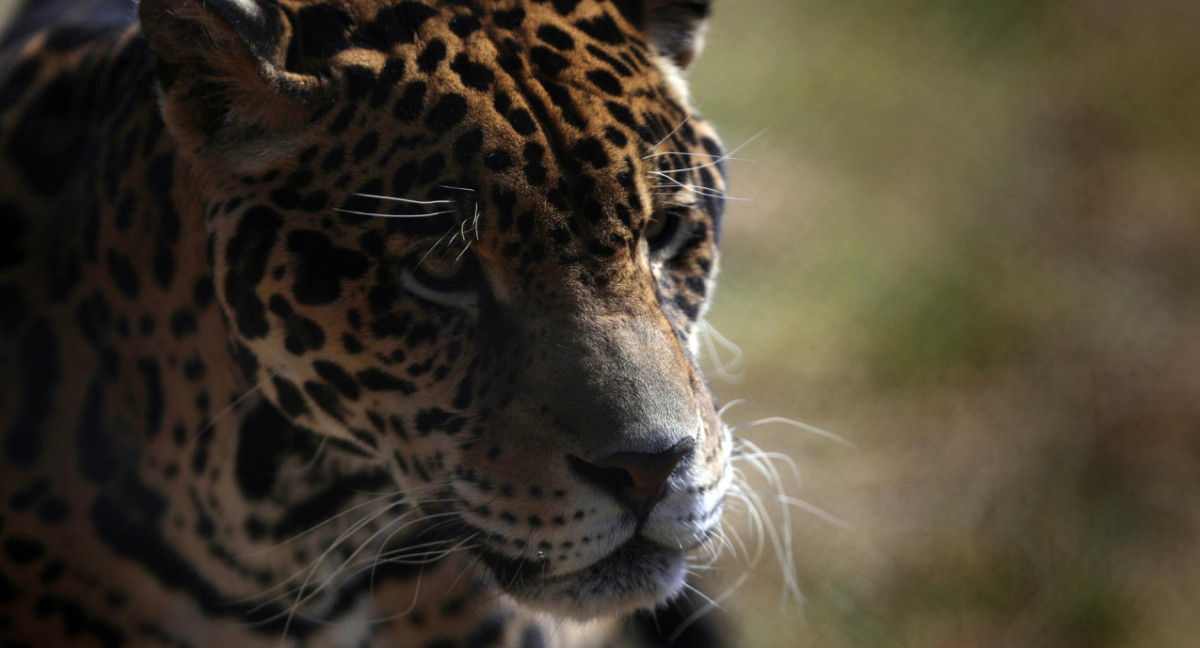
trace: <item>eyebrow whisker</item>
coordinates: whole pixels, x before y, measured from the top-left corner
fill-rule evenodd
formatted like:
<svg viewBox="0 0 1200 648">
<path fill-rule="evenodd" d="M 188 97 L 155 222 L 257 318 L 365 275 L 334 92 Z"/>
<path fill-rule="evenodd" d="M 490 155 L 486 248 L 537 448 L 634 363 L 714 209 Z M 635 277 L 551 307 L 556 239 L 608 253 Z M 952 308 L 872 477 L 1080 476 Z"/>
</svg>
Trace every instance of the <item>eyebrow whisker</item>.
<svg viewBox="0 0 1200 648">
<path fill-rule="evenodd" d="M 771 129 L 770 125 L 749 138 L 729 152 L 706 164 L 680 169 L 663 170 L 662 173 L 677 173 L 701 169 L 713 166 L 725 161 L 738 158 L 731 157 L 761 137 Z M 711 158 L 716 156 L 707 156 Z"/>
<path fill-rule="evenodd" d="M 347 214 L 372 217 L 393 218 L 429 218 L 443 215 L 456 213 L 457 210 L 447 210 L 429 213 L 415 214 L 390 214 L 365 212 L 335 208 L 334 211 Z"/>
<path fill-rule="evenodd" d="M 424 201 L 398 197 L 370 194 L 359 193 L 354 195 L 360 197 L 406 203 L 407 204 L 427 205 L 444 204 L 452 204 L 458 201 L 448 200 L 432 200 Z"/>
</svg>

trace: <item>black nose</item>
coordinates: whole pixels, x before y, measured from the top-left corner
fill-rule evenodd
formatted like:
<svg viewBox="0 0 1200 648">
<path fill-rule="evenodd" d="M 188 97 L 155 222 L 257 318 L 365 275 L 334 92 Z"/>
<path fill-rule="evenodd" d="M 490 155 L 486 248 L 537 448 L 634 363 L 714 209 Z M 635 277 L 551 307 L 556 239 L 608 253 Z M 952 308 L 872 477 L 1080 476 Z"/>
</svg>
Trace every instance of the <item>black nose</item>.
<svg viewBox="0 0 1200 648">
<path fill-rule="evenodd" d="M 593 463 L 568 454 L 568 462 L 574 472 L 584 481 L 606 492 L 633 511 L 640 523 L 645 519 L 660 497 L 667 480 L 677 465 L 694 447 L 692 439 L 685 439 L 667 450 L 658 453 L 622 452 L 613 454 Z"/>
</svg>

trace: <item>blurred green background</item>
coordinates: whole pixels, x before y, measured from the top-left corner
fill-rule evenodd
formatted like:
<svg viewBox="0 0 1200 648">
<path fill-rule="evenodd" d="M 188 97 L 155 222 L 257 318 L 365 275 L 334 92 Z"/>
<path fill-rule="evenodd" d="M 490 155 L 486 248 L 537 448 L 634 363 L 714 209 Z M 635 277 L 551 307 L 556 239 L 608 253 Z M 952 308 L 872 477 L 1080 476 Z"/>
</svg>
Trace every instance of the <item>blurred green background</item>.
<svg viewBox="0 0 1200 648">
<path fill-rule="evenodd" d="M 722 400 L 748 399 L 725 414 L 730 424 L 783 415 L 838 433 L 858 446 L 853 450 L 785 425 L 765 424 L 739 432 L 765 449 L 788 453 L 799 464 L 803 487 L 785 479 L 787 492 L 848 522 L 850 530 L 793 508 L 793 549 L 803 606 L 782 593 L 780 564 L 769 555 L 725 605 L 753 646 L 913 647 L 1031 647 L 1196 646 L 1200 620 L 1200 91 L 1200 3 L 1190 0 L 728 0 L 718 3 L 706 54 L 691 77 L 696 98 L 733 148 L 766 128 L 732 163 L 732 194 L 757 201 L 731 204 L 721 277 L 710 322 L 745 352 L 740 381 L 713 380 Z M 715 581 L 733 584 L 745 559 L 724 565 Z"/>
<path fill-rule="evenodd" d="M 1200 77 L 1200 2 L 1184 0 L 719 0 L 706 54 L 691 75 L 694 93 L 740 159 L 732 163 L 733 202 L 727 216 L 722 278 L 709 321 L 745 353 L 731 380 L 716 377 L 736 353 L 719 345 L 709 373 L 722 400 L 747 399 L 725 413 L 731 425 L 782 415 L 835 432 L 855 444 L 854 450 L 785 424 L 767 423 L 739 431 L 764 449 L 793 456 L 805 483 L 797 483 L 782 460 L 783 492 L 844 520 L 849 528 L 793 506 L 790 525 L 794 571 L 770 551 L 723 604 L 751 647 L 1194 647 L 1200 623 Z M 720 595 L 737 582 L 750 560 L 731 554 L 711 575 L 710 593 Z M 756 480 L 778 531 L 784 527 L 775 484 Z M 735 511 L 730 524 L 752 549 L 755 533 Z M 787 592 L 785 574 L 795 574 L 804 603 Z"/>
</svg>

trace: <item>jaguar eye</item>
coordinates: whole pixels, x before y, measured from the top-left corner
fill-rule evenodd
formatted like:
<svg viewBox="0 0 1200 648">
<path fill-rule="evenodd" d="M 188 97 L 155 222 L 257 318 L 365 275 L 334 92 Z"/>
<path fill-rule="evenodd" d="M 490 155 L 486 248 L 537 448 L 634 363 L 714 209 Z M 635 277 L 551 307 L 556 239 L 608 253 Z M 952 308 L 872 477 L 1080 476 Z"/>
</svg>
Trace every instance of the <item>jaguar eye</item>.
<svg viewBox="0 0 1200 648">
<path fill-rule="evenodd" d="M 463 271 L 466 265 L 461 256 L 452 251 L 443 255 L 433 254 L 428 255 L 418 264 L 418 270 L 422 277 L 433 282 L 453 282 Z"/>
<path fill-rule="evenodd" d="M 451 292 L 460 292 L 476 288 L 475 280 L 479 272 L 478 262 L 470 252 L 454 249 L 449 250 L 436 250 L 417 260 L 410 270 L 412 276 L 423 286 L 436 291 Z"/>
<path fill-rule="evenodd" d="M 668 247 L 679 230 L 680 224 L 684 218 L 686 210 L 681 207 L 671 207 L 655 213 L 645 227 L 642 234 L 652 251 L 658 251 Z"/>
<path fill-rule="evenodd" d="M 446 250 L 435 250 L 421 258 L 414 259 L 403 274 L 402 285 L 406 291 L 427 301 L 461 309 L 472 309 L 476 303 L 483 285 L 483 272 L 478 260 L 471 252 L 456 249 Z"/>
</svg>

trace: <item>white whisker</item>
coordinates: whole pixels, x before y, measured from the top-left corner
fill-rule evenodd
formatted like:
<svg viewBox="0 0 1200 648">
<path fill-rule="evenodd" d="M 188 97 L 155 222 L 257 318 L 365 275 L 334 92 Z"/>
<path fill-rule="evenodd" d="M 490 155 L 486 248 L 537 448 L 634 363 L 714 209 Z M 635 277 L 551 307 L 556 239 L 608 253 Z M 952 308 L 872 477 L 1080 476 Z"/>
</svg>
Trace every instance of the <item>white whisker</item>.
<svg viewBox="0 0 1200 648">
<path fill-rule="evenodd" d="M 750 575 L 749 571 L 742 573 L 736 582 L 715 599 L 711 599 L 704 595 L 694 588 L 685 584 L 690 589 L 704 598 L 709 603 L 694 612 L 676 627 L 674 631 L 667 639 L 667 645 L 672 645 L 687 628 L 700 618 L 714 609 L 725 610 L 720 605 L 742 585 Z"/>
<path fill-rule="evenodd" d="M 448 210 L 429 213 L 415 214 L 392 214 L 365 212 L 335 208 L 334 211 L 347 214 L 370 217 L 393 218 L 430 218 L 442 215 L 453 214 L 457 210 Z"/>
<path fill-rule="evenodd" d="M 727 382 L 736 382 L 741 380 L 742 376 L 735 373 L 744 360 L 744 355 L 740 348 L 723 336 L 706 320 L 701 320 L 697 329 L 698 334 L 705 348 L 712 360 L 714 368 L 718 377 Z M 725 349 L 733 351 L 733 358 L 726 364 L 717 347 L 719 342 Z"/>
<path fill-rule="evenodd" d="M 390 495 L 383 495 L 354 506 L 334 515 L 319 523 L 272 546 L 253 552 L 243 555 L 242 557 L 252 557 L 262 555 L 281 548 L 297 540 L 310 534 L 344 516 L 388 498 Z M 392 495 L 402 497 L 400 501 L 389 503 L 385 510 L 390 507 L 403 501 L 403 495 Z"/>
<path fill-rule="evenodd" d="M 452 200 L 432 200 L 424 201 L 405 198 L 379 195 L 358 193 L 354 195 L 359 197 L 405 203 L 408 204 L 425 205 L 448 204 L 453 204 L 457 202 Z"/>
<path fill-rule="evenodd" d="M 796 507 L 811 513 L 830 523 L 843 529 L 852 530 L 855 528 L 853 524 L 807 501 L 777 493 L 767 492 L 759 492 L 759 494 L 769 497 L 776 501 Z"/>
<path fill-rule="evenodd" d="M 455 263 L 458 263 L 467 252 L 470 248 L 473 242 L 468 240 L 464 246 L 462 250 L 455 259 Z"/>
<path fill-rule="evenodd" d="M 805 423 L 784 417 L 769 417 L 738 425 L 730 428 L 730 433 L 735 433 L 741 430 L 762 425 L 771 424 L 783 424 L 795 427 L 834 441 L 849 448 L 857 450 L 857 446 L 848 440 L 836 434 Z"/>
<path fill-rule="evenodd" d="M 733 58 L 733 54 L 731 53 L 721 73 L 698 104 L 683 118 L 678 125 L 674 128 L 665 136 L 653 145 L 650 149 L 652 151 L 669 139 L 693 117 L 703 106 L 724 78 L 731 65 Z"/>
<path fill-rule="evenodd" d="M 430 254 L 431 254 L 440 246 L 447 236 L 451 236 L 455 229 L 453 226 L 437 240 L 433 245 L 421 258 L 417 265 L 423 264 Z M 451 242 L 454 241 L 452 237 Z"/>
<path fill-rule="evenodd" d="M 766 536 L 782 563 L 784 580 L 783 585 L 784 589 L 790 592 L 795 600 L 799 601 L 803 599 L 796 579 L 793 549 L 790 507 L 786 506 L 779 506 L 780 524 L 763 524 L 762 529 L 766 531 Z M 737 438 L 738 445 L 751 451 L 746 453 L 748 464 L 752 466 L 782 495 L 783 482 L 773 463 L 758 455 L 766 454 L 756 445 L 748 440 Z M 755 504 L 752 508 L 760 511 L 763 518 L 771 520 L 756 492 L 747 488 L 739 490 L 746 496 L 747 502 Z M 798 478 L 798 470 L 792 460 L 788 458 L 784 461 Z"/>
<path fill-rule="evenodd" d="M 215 424 L 223 417 L 235 410 L 239 405 L 258 392 L 271 380 L 283 370 L 283 364 L 269 368 L 266 377 L 230 403 L 211 418 L 189 441 L 186 449 L 189 454 L 201 439 L 214 428 Z"/>
<path fill-rule="evenodd" d="M 731 157 L 739 151 L 758 139 L 770 130 L 772 126 L 768 126 L 752 136 L 735 148 L 727 153 L 706 164 L 685 168 L 666 170 L 662 171 L 665 173 L 676 173 L 687 172 L 707 168 L 731 159 L 737 159 Z"/>
<path fill-rule="evenodd" d="M 734 399 L 723 406 L 719 409 L 717 413 L 718 417 L 722 417 L 725 413 L 727 411 L 733 407 L 746 403 L 748 399 Z"/>
<path fill-rule="evenodd" d="M 690 151 L 665 151 L 648 154 L 641 159 L 646 160 L 658 157 L 668 156 L 691 157 L 702 157 L 717 160 L 727 159 L 733 161 L 741 161 L 755 163 L 760 161 L 749 158 L 742 158 L 730 157 L 727 155 L 716 155 L 709 153 Z"/>
<path fill-rule="evenodd" d="M 689 184 L 685 184 L 660 171 L 649 171 L 648 174 L 660 177 L 666 179 L 673 185 L 685 190 L 707 197 L 718 197 L 730 201 L 753 202 L 766 202 L 761 200 L 748 198 L 730 196 L 723 191 L 697 185 Z M 657 185 L 656 188 L 665 188 L 672 185 Z"/>
<path fill-rule="evenodd" d="M 334 542 L 318 558 L 297 590 L 296 598 L 288 612 L 282 633 L 283 639 L 287 637 L 288 630 L 299 608 L 324 590 L 326 586 L 344 571 L 347 563 L 351 563 L 372 541 L 387 531 L 390 525 L 400 521 L 417 509 L 413 509 L 386 524 L 379 530 L 373 533 L 352 552 L 324 581 L 307 594 L 304 592 L 318 568 L 329 554 L 346 539 L 370 522 L 377 518 L 378 514 L 342 534 L 341 539 Z"/>
<path fill-rule="evenodd" d="M 310 566 L 309 575 L 299 586 L 288 587 L 295 577 L 287 579 L 257 594 L 235 600 L 235 602 L 248 602 L 260 599 L 277 590 L 284 590 L 279 594 L 268 597 L 260 604 L 251 610 L 252 614 L 277 601 L 289 595 L 294 591 L 302 593 L 316 569 L 324 562 L 328 555 L 360 529 L 368 525 L 392 508 L 395 503 L 383 507 L 351 525 L 337 536 L 330 544 L 322 554 L 308 564 L 301 568 L 301 572 Z M 269 618 L 255 623 L 265 623 L 276 620 L 286 614 L 281 612 Z M 296 614 L 300 600 L 287 612 L 289 619 Z M 305 602 L 312 596 L 304 598 Z M 319 587 L 313 594 L 320 591 Z M 286 627 L 283 635 L 286 637 Z"/>
</svg>

